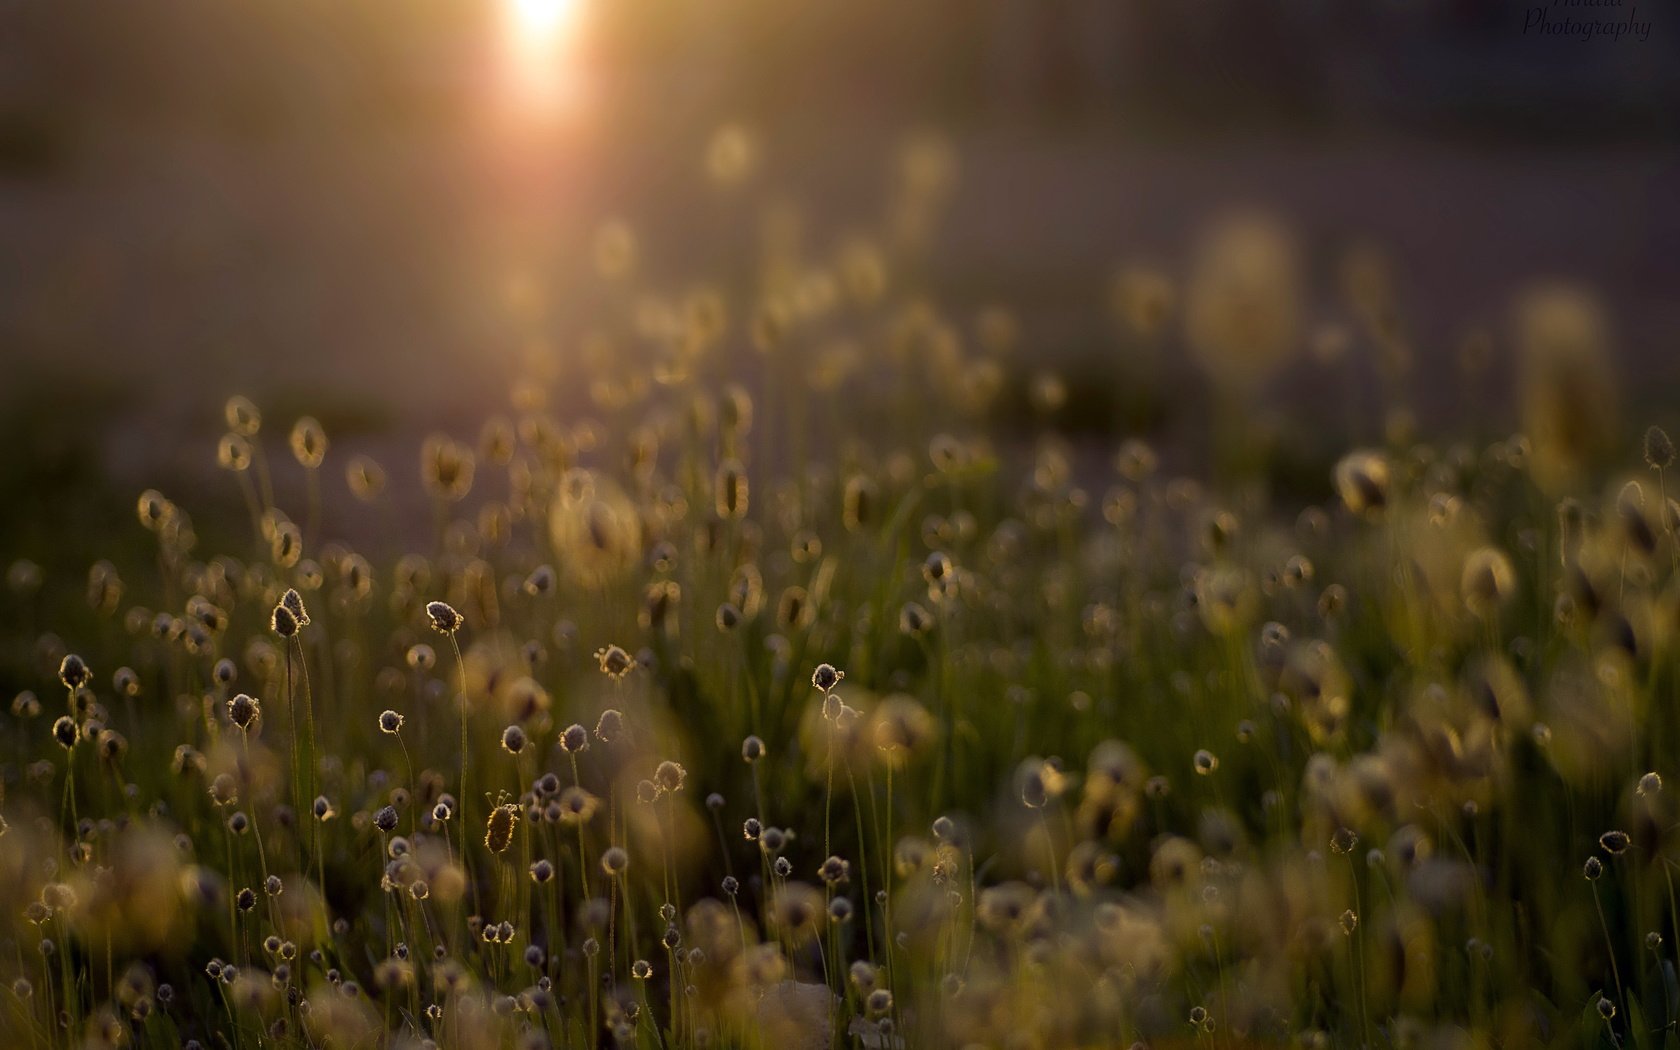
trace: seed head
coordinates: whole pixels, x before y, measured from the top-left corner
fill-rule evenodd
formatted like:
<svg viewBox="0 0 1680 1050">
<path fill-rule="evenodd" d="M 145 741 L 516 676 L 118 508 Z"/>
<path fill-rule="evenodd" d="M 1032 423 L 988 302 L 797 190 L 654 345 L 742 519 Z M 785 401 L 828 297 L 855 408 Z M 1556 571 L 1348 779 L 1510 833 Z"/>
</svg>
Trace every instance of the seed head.
<svg viewBox="0 0 1680 1050">
<path fill-rule="evenodd" d="M 227 400 L 224 407 L 224 417 L 228 428 L 236 434 L 246 437 L 254 436 L 261 428 L 261 414 L 253 403 L 245 396 L 235 395 Z"/>
<path fill-rule="evenodd" d="M 1676 452 L 1675 446 L 1667 433 L 1661 427 L 1653 425 L 1646 432 L 1644 438 L 1644 457 L 1651 468 L 1661 470 L 1673 464 Z"/>
<path fill-rule="evenodd" d="M 580 724 L 573 724 L 565 729 L 560 735 L 559 739 L 560 745 L 563 751 L 570 754 L 576 754 L 588 749 L 588 731 Z"/>
<path fill-rule="evenodd" d="M 670 760 L 664 760 L 656 768 L 653 779 L 663 792 L 672 793 L 681 789 L 686 777 L 686 771 L 682 765 Z"/>
<path fill-rule="evenodd" d="M 826 663 L 821 663 L 815 669 L 812 676 L 812 685 L 820 691 L 826 694 L 832 691 L 845 677 L 845 672 L 836 669 L 833 665 Z"/>
<path fill-rule="evenodd" d="M 1334 470 L 1335 487 L 1345 506 L 1356 516 L 1373 517 L 1381 514 L 1389 502 L 1390 471 L 1387 459 L 1381 453 L 1365 450 L 1350 453 L 1338 462 Z"/>
<path fill-rule="evenodd" d="M 599 800 L 585 789 L 574 785 L 568 787 L 562 792 L 559 801 L 561 822 L 569 824 L 578 825 L 587 823 L 594 817 L 599 805 Z"/>
<path fill-rule="evenodd" d="M 610 743 L 624 734 L 625 726 L 623 713 L 613 707 L 604 710 L 598 720 L 595 730 L 596 737 L 605 743 Z"/>
<path fill-rule="evenodd" d="M 364 455 L 357 455 L 351 459 L 346 468 L 347 485 L 355 497 L 364 502 L 370 502 L 377 498 L 384 488 L 386 477 L 384 470 L 377 462 Z"/>
<path fill-rule="evenodd" d="M 913 637 L 917 637 L 927 632 L 933 625 L 932 617 L 925 608 L 914 602 L 904 604 L 900 614 L 899 625 L 902 633 Z"/>
<path fill-rule="evenodd" d="M 454 635 L 462 626 L 463 618 L 453 607 L 443 601 L 432 601 L 427 604 L 426 611 L 433 629 L 445 635 Z"/>
<path fill-rule="evenodd" d="M 68 716 L 61 716 L 54 723 L 52 729 L 53 738 L 62 747 L 67 750 L 72 749 L 80 738 L 80 731 L 76 722 Z"/>
<path fill-rule="evenodd" d="M 299 592 L 294 588 L 288 588 L 281 596 L 279 604 L 292 614 L 299 626 L 307 626 L 312 622 Z"/>
<path fill-rule="evenodd" d="M 290 447 L 295 459 L 304 467 L 312 470 L 320 467 L 327 450 L 328 442 L 323 427 L 314 417 L 304 416 L 295 423 L 290 435 Z"/>
<path fill-rule="evenodd" d="M 378 720 L 380 731 L 387 734 L 394 735 L 399 733 L 405 721 L 404 716 L 393 710 L 387 709 L 381 713 Z"/>
<path fill-rule="evenodd" d="M 514 724 L 506 727 L 502 733 L 501 742 L 502 748 L 510 754 L 517 755 L 523 751 L 527 742 L 526 734 L 520 726 Z"/>
<path fill-rule="evenodd" d="M 90 669 L 83 659 L 77 654 L 71 653 L 63 657 L 59 669 L 59 677 L 62 684 L 68 689 L 73 691 L 81 688 L 91 680 L 92 674 Z"/>
<path fill-rule="evenodd" d="M 519 814 L 518 806 L 505 804 L 496 807 L 492 810 L 487 821 L 485 840 L 485 845 L 491 852 L 499 854 L 505 852 L 510 846 Z"/>
<path fill-rule="evenodd" d="M 1600 836 L 1599 843 L 1605 852 L 1613 856 L 1618 855 L 1626 851 L 1630 844 L 1630 837 L 1627 832 L 1619 830 L 1611 830 L 1605 832 Z"/>
<path fill-rule="evenodd" d="M 614 644 L 598 649 L 595 654 L 601 672 L 614 680 L 621 680 L 635 668 L 635 662 L 628 652 L 618 645 Z"/>
<path fill-rule="evenodd" d="M 296 635 L 300 626 L 294 614 L 283 605 L 277 604 L 271 614 L 271 628 L 275 634 L 283 638 L 289 639 Z"/>
<path fill-rule="evenodd" d="M 227 705 L 230 720 L 241 730 L 248 730 L 260 715 L 260 701 L 243 692 L 228 700 Z"/>
<path fill-rule="evenodd" d="M 841 857 L 835 856 L 830 856 L 821 865 L 818 872 L 823 881 L 831 886 L 835 886 L 845 883 L 849 876 L 849 863 Z"/>
<path fill-rule="evenodd" d="M 727 460 L 719 466 L 715 482 L 715 509 L 718 517 L 728 520 L 738 520 L 746 514 L 749 502 L 749 487 L 744 467 L 737 460 Z"/>
<path fill-rule="evenodd" d="M 610 876 L 616 876 L 622 874 L 627 868 L 629 861 L 628 854 L 622 847 L 612 846 L 603 852 L 600 863 L 603 871 Z"/>
<path fill-rule="evenodd" d="M 750 735 L 744 739 L 742 747 L 742 758 L 749 763 L 753 763 L 763 758 L 766 753 L 765 743 L 757 735 Z"/>
<path fill-rule="evenodd" d="M 1661 776 L 1653 771 L 1645 774 L 1640 778 L 1636 791 L 1640 797 L 1649 797 L 1661 792 L 1663 785 Z"/>
<path fill-rule="evenodd" d="M 718 606 L 715 616 L 715 624 L 719 631 L 724 632 L 732 631 L 740 624 L 742 617 L 741 611 L 734 603 L 726 602 Z"/>
<path fill-rule="evenodd" d="M 393 806 L 387 805 L 378 810 L 374 815 L 373 820 L 376 827 L 383 832 L 389 833 L 397 827 L 399 820 L 398 812 Z"/>
<path fill-rule="evenodd" d="M 1590 881 L 1596 881 L 1603 875 L 1603 865 L 1597 856 L 1589 856 L 1583 867 L 1583 874 L 1586 879 Z"/>
</svg>

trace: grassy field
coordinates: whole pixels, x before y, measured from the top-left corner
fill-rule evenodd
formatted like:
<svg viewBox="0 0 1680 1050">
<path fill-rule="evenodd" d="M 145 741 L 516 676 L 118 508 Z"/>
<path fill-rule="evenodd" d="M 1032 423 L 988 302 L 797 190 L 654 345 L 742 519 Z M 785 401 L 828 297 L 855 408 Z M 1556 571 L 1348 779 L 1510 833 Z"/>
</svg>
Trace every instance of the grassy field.
<svg viewBox="0 0 1680 1050">
<path fill-rule="evenodd" d="M 1182 273 L 1128 268 L 1085 320 L 1114 333 L 1113 365 L 1068 377 L 1045 365 L 1010 309 L 946 310 L 918 274 L 954 159 L 927 142 L 906 156 L 888 224 L 821 254 L 768 235 L 751 279 L 665 288 L 642 279 L 637 230 L 603 225 L 576 345 L 534 350 L 499 414 L 377 458 L 304 414 L 231 398 L 200 456 L 222 475 L 185 491 L 77 493 L 77 536 L 12 553 L 0 615 L 4 794 L 0 810 L 0 1045 L 266 1047 L 1320 1047 L 1665 1046 L 1679 1044 L 1673 774 L 1680 563 L 1673 443 L 1617 411 L 1601 306 L 1569 286 L 1534 288 L 1499 338 L 1523 415 L 1519 434 L 1433 443 L 1398 392 L 1412 351 L 1391 285 L 1373 256 L 1348 259 L 1332 306 L 1308 296 L 1290 231 L 1255 217 L 1213 228 Z M 1334 405 L 1307 452 L 1282 446 L 1262 402 L 1280 375 L 1339 390 L 1360 361 L 1384 382 L 1381 412 L 1348 422 Z M 1192 372 L 1207 395 L 1188 447 L 1157 447 L 1125 432 L 1155 367 Z M 724 134 L 708 154 L 712 179 L 734 181 L 751 145 Z M 1481 383 L 1490 347 L 1474 337 L 1455 351 L 1455 383 Z M 36 502 L 56 479 L 18 475 L 19 506 L 39 523 L 63 519 Z M 92 542 L 98 561 L 67 566 L 62 551 Z"/>
</svg>

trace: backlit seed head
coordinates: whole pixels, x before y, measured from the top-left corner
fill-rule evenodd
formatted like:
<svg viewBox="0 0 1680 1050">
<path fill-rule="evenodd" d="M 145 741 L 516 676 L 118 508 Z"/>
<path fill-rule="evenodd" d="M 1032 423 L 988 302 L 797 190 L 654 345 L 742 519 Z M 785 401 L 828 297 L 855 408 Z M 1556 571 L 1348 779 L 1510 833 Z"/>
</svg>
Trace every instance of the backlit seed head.
<svg viewBox="0 0 1680 1050">
<path fill-rule="evenodd" d="M 1590 881 L 1595 881 L 1601 877 L 1603 873 L 1603 865 L 1597 856 L 1589 856 L 1583 867 L 1583 874 L 1586 879 Z"/>
<path fill-rule="evenodd" d="M 296 566 L 301 559 L 303 551 L 303 539 L 301 531 L 293 522 L 281 520 L 275 523 L 271 539 L 271 555 L 276 565 L 282 568 L 290 568 Z"/>
<path fill-rule="evenodd" d="M 614 643 L 596 650 L 595 657 L 601 672 L 616 681 L 621 680 L 635 668 L 635 661 L 626 650 Z"/>
<path fill-rule="evenodd" d="M 523 751 L 527 743 L 527 738 L 523 729 L 518 725 L 509 725 L 504 730 L 501 737 L 501 747 L 510 754 L 517 755 Z"/>
<path fill-rule="evenodd" d="M 254 436 L 261 428 L 261 414 L 253 403 L 245 396 L 235 395 L 227 400 L 224 406 L 224 417 L 227 427 L 236 434 L 246 437 Z"/>
<path fill-rule="evenodd" d="M 617 846 L 612 846 L 603 852 L 600 861 L 601 868 L 608 876 L 615 876 L 623 874 L 629 863 L 628 853 L 622 848 Z"/>
<path fill-rule="evenodd" d="M 92 677 L 91 670 L 83 659 L 77 654 L 69 653 L 62 658 L 58 672 L 61 683 L 70 690 L 76 690 L 86 686 Z"/>
<path fill-rule="evenodd" d="M 715 618 L 716 627 L 723 632 L 728 632 L 733 630 L 740 624 L 742 617 L 740 609 L 732 603 L 726 602 L 719 605 L 716 611 Z"/>
<path fill-rule="evenodd" d="M 562 751 L 571 754 L 576 754 L 588 749 L 588 731 L 580 724 L 571 724 L 559 735 L 559 741 Z"/>
<path fill-rule="evenodd" d="M 1611 1000 L 1601 995 L 1597 1000 L 1595 1006 L 1597 1013 L 1606 1021 L 1613 1019 L 1616 1014 L 1616 1006 Z"/>
<path fill-rule="evenodd" d="M 625 725 L 623 713 L 615 708 L 609 708 L 604 710 L 598 719 L 595 734 L 598 739 L 605 743 L 610 743 L 625 735 Z"/>
<path fill-rule="evenodd" d="M 501 854 L 509 848 L 519 816 L 519 807 L 511 804 L 502 804 L 492 810 L 486 823 L 485 846 L 493 853 Z"/>
<path fill-rule="evenodd" d="M 1339 919 L 1339 923 L 1345 935 L 1351 936 L 1357 928 L 1359 923 L 1359 916 L 1351 909 L 1347 909 L 1341 915 Z"/>
<path fill-rule="evenodd" d="M 1218 757 L 1206 749 L 1196 751 L 1193 757 L 1193 768 L 1198 775 L 1209 775 L 1218 769 L 1219 762 Z"/>
<path fill-rule="evenodd" d="M 934 551 L 928 555 L 922 566 L 922 573 L 924 580 L 931 586 L 937 586 L 950 578 L 953 571 L 953 566 L 950 557 L 941 551 Z"/>
<path fill-rule="evenodd" d="M 860 473 L 852 476 L 846 483 L 842 506 L 843 524 L 848 531 L 856 532 L 874 523 L 880 491 L 874 481 Z"/>
<path fill-rule="evenodd" d="M 447 603 L 440 601 L 431 601 L 426 606 L 426 612 L 433 629 L 445 635 L 453 635 L 461 628 L 463 621 L 461 614 Z"/>
<path fill-rule="evenodd" d="M 306 416 L 296 421 L 290 435 L 290 446 L 294 458 L 307 469 L 317 469 L 324 459 L 328 445 L 327 437 L 319 421 L 312 417 Z"/>
<path fill-rule="evenodd" d="M 241 730 L 248 730 L 259 717 L 261 712 L 260 701 L 243 692 L 228 700 L 227 707 L 230 721 Z"/>
<path fill-rule="evenodd" d="M 742 746 L 742 754 L 743 760 L 749 763 L 755 763 L 766 755 L 766 748 L 762 739 L 755 735 L 750 735 L 744 739 Z"/>
<path fill-rule="evenodd" d="M 662 791 L 668 793 L 675 792 L 681 789 L 686 778 L 686 771 L 683 766 L 673 761 L 664 760 L 656 768 L 653 779 Z"/>
<path fill-rule="evenodd" d="M 276 605 L 271 614 L 270 626 L 274 633 L 283 638 L 289 639 L 297 634 L 300 626 L 295 616 L 282 605 Z"/>
<path fill-rule="evenodd" d="M 387 805 L 375 812 L 373 819 L 374 825 L 382 832 L 389 833 L 395 830 L 399 822 L 399 815 L 396 809 L 392 806 Z"/>
<path fill-rule="evenodd" d="M 817 666 L 812 676 L 812 685 L 817 689 L 825 694 L 830 692 L 845 678 L 845 673 L 836 669 L 832 664 L 822 663 Z"/>
<path fill-rule="evenodd" d="M 1389 503 L 1390 471 L 1387 459 L 1380 452 L 1360 450 L 1350 453 L 1338 462 L 1334 470 L 1334 481 L 1338 494 L 1349 511 L 1358 516 L 1373 517 L 1380 515 Z"/>
<path fill-rule="evenodd" d="M 726 460 L 719 466 L 715 481 L 715 510 L 719 518 L 727 520 L 738 520 L 745 516 L 749 502 L 749 486 L 744 467 L 737 460 Z"/>
<path fill-rule="evenodd" d="M 424 643 L 418 643 L 408 649 L 405 656 L 406 661 L 411 669 L 421 672 L 430 671 L 436 664 L 436 652 L 431 646 Z"/>
<path fill-rule="evenodd" d="M 529 596 L 544 596 L 553 590 L 555 582 L 555 574 L 552 567 L 546 564 L 537 567 L 526 579 L 522 587 Z"/>
<path fill-rule="evenodd" d="M 252 451 L 249 441 L 243 436 L 233 433 L 228 433 L 223 436 L 218 444 L 217 455 L 218 465 L 223 469 L 235 472 L 243 472 L 250 467 L 252 460 Z"/>
<path fill-rule="evenodd" d="M 1349 854 L 1357 847 L 1359 840 L 1357 833 L 1348 827 L 1340 827 L 1331 836 L 1330 845 L 1332 852 L 1341 855 Z"/>
<path fill-rule="evenodd" d="M 316 820 L 324 822 L 333 819 L 336 815 L 336 811 L 326 796 L 322 795 L 317 797 L 312 804 L 311 811 Z"/>
<path fill-rule="evenodd" d="M 650 979 L 653 973 L 653 969 L 650 963 L 646 960 L 638 959 L 632 963 L 631 970 L 632 977 L 638 980 L 645 980 Z"/>
<path fill-rule="evenodd" d="M 552 862 L 546 859 L 539 859 L 530 866 L 529 873 L 532 881 L 538 884 L 544 884 L 551 880 L 556 872 Z"/>
<path fill-rule="evenodd" d="M 1662 777 L 1654 771 L 1645 774 L 1640 778 L 1636 791 L 1640 797 L 1649 797 L 1661 792 L 1663 785 Z"/>
<path fill-rule="evenodd" d="M 1660 470 L 1673 464 L 1676 452 L 1675 446 L 1667 433 L 1660 427 L 1653 425 L 1646 432 L 1644 438 L 1644 456 L 1649 466 Z"/>
<path fill-rule="evenodd" d="M 366 455 L 356 455 L 350 460 L 346 467 L 346 480 L 351 493 L 361 502 L 372 502 L 380 495 L 386 485 L 386 474 L 381 466 Z"/>
<path fill-rule="evenodd" d="M 61 716 L 53 724 L 52 733 L 54 740 L 63 748 L 67 750 L 72 749 L 80 738 L 80 732 L 78 724 L 68 716 Z"/>
<path fill-rule="evenodd" d="M 1610 855 L 1618 855 L 1626 851 L 1630 844 L 1630 837 L 1627 832 L 1619 830 L 1611 830 L 1603 833 L 1599 839 L 1600 846 Z"/>
<path fill-rule="evenodd" d="M 299 591 L 295 588 L 288 588 L 280 597 L 279 604 L 292 614 L 299 626 L 308 626 L 312 621 Z"/>
<path fill-rule="evenodd" d="M 1486 617 L 1497 611 L 1510 597 L 1515 587 L 1515 570 L 1504 552 L 1492 547 L 1482 547 L 1473 551 L 1466 557 L 1461 577 L 1461 596 L 1467 608 L 1476 615 Z"/>
<path fill-rule="evenodd" d="M 830 856 L 820 865 L 818 873 L 824 882 L 832 886 L 840 885 L 846 882 L 849 877 L 849 862 L 837 856 Z"/>
<path fill-rule="evenodd" d="M 380 714 L 378 721 L 380 731 L 387 734 L 394 735 L 399 733 L 405 721 L 404 716 L 393 710 L 387 709 Z"/>
<path fill-rule="evenodd" d="M 901 610 L 899 620 L 899 626 L 902 633 L 913 637 L 917 637 L 922 635 L 933 627 L 933 618 L 924 607 L 913 601 L 905 604 Z"/>
</svg>

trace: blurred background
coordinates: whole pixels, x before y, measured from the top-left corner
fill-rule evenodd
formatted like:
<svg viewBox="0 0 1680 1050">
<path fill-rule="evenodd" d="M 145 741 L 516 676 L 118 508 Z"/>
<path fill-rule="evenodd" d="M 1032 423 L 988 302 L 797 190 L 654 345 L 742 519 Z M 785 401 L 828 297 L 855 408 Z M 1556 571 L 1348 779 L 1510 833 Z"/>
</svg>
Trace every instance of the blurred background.
<svg viewBox="0 0 1680 1050">
<path fill-rule="evenodd" d="M 303 412 L 319 416 L 339 447 L 373 451 L 406 475 L 419 437 L 436 428 L 470 434 L 536 358 L 563 400 L 588 401 L 567 371 L 614 292 L 598 279 L 603 223 L 634 234 L 636 286 L 669 294 L 716 286 L 737 304 L 735 345 L 750 359 L 743 315 L 771 241 L 826 259 L 856 236 L 914 239 L 888 278 L 964 324 L 999 306 L 1013 312 L 1012 388 L 1055 373 L 1075 396 L 1064 423 L 1105 443 L 1132 433 L 1195 446 L 1214 396 L 1171 352 L 1149 365 L 1115 329 L 1128 295 L 1185 281 L 1207 236 L 1236 212 L 1280 229 L 1313 321 L 1288 332 L 1307 364 L 1266 369 L 1254 397 L 1306 446 L 1381 437 L 1399 404 L 1420 427 L 1489 438 L 1517 427 L 1522 401 L 1510 350 L 1513 303 L 1537 284 L 1562 281 L 1588 295 L 1621 403 L 1642 430 L 1680 381 L 1680 11 L 1651 3 L 1645 40 L 1525 35 L 1523 0 L 487 0 L 180 0 L 167 4 L 61 1 L 0 4 L 0 407 L 4 553 L 46 560 L 83 517 L 112 511 L 93 491 L 133 492 L 210 475 L 224 398 L 246 393 L 283 426 Z M 895 227 L 906 183 L 940 198 L 924 230 Z M 1079 412 L 1079 392 L 1126 384 L 1135 396 L 1098 396 Z"/>
</svg>

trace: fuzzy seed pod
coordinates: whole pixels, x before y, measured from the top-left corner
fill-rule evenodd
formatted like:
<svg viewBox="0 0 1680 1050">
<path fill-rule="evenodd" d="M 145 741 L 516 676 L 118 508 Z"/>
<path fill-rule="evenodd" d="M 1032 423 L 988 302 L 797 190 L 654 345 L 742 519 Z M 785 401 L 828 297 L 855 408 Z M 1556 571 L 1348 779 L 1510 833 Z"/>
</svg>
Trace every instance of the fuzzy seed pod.
<svg viewBox="0 0 1680 1050">
<path fill-rule="evenodd" d="M 487 821 L 484 845 L 493 853 L 504 853 L 510 846 L 519 815 L 518 807 L 510 804 L 496 806 L 491 812 Z"/>
<path fill-rule="evenodd" d="M 448 604 L 441 601 L 430 601 L 425 608 L 432 628 L 445 635 L 453 635 L 461 628 L 463 621 L 461 614 Z"/>
</svg>

